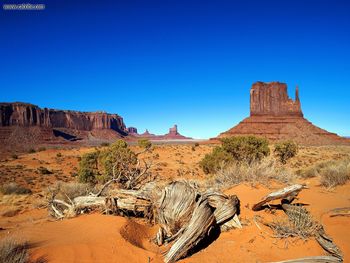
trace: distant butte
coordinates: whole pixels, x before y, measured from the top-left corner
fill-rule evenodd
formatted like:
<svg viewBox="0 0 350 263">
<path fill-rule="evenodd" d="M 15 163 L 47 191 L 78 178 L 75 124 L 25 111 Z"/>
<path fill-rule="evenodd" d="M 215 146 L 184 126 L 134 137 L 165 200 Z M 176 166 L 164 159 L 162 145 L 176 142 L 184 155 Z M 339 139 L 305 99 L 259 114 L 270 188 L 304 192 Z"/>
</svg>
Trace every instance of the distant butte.
<svg viewBox="0 0 350 263">
<path fill-rule="evenodd" d="M 288 140 L 292 140 L 298 143 L 306 145 L 346 144 L 350 144 L 350 140 L 341 137 L 334 133 L 331 133 L 316 126 L 303 117 L 299 95 L 299 90 L 297 86 L 294 100 L 288 97 L 287 86 L 285 83 L 275 82 L 266 83 L 262 82 L 257 82 L 252 85 L 250 92 L 250 116 L 242 121 L 236 126 L 220 134 L 219 138 L 232 136 L 247 135 L 251 135 L 263 137 L 273 141 Z"/>
<path fill-rule="evenodd" d="M 178 131 L 176 123 L 173 127 L 169 128 L 169 132 L 167 134 L 163 135 L 157 135 L 150 133 L 146 128 L 146 131 L 145 132 L 141 134 L 137 134 L 137 130 L 136 129 L 136 133 L 131 134 L 133 135 L 142 138 L 144 138 L 152 140 L 181 140 L 192 139 L 192 138 L 181 135 Z M 127 128 L 130 129 L 134 127 L 132 127 Z"/>
</svg>

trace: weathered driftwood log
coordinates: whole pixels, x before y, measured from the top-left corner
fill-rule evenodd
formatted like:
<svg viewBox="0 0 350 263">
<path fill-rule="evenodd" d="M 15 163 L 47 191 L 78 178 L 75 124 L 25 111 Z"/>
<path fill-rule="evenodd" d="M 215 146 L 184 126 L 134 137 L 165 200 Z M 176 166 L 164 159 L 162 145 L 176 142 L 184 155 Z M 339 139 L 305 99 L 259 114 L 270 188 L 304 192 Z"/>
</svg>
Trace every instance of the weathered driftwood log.
<svg viewBox="0 0 350 263">
<path fill-rule="evenodd" d="M 143 190 L 123 190 L 119 189 L 113 191 L 113 195 L 107 197 L 95 196 L 96 195 L 81 196 L 77 197 L 72 200 L 69 200 L 69 203 L 61 200 L 55 199 L 50 200 L 50 207 L 52 211 L 54 216 L 59 219 L 66 217 L 73 217 L 87 210 L 99 209 L 105 212 L 111 212 L 115 213 L 119 211 L 122 211 L 126 213 L 138 215 L 142 214 L 147 218 L 152 208 L 152 203 L 150 199 L 146 196 Z"/>
<path fill-rule="evenodd" d="M 160 227 L 156 237 L 158 245 L 165 243 L 173 242 L 171 247 L 165 256 L 165 262 L 173 262 L 183 257 L 202 240 L 216 227 L 221 227 L 225 230 L 235 227 L 241 227 L 237 214 L 239 210 L 239 201 L 236 195 L 228 196 L 221 193 L 208 191 L 202 193 L 193 185 L 187 182 L 173 182 L 169 184 L 161 191 L 155 185 L 146 185 L 142 188 L 138 190 L 130 190 L 116 189 L 109 191 L 109 197 L 103 197 L 96 195 L 80 196 L 66 202 L 61 200 L 52 199 L 51 204 L 52 210 L 57 218 L 61 218 L 75 216 L 86 209 L 98 208 L 107 212 L 129 214 L 151 218 L 153 216 L 158 223 Z"/>
<path fill-rule="evenodd" d="M 295 259 L 290 260 L 280 261 L 272 262 L 275 263 L 337 263 L 342 261 L 338 258 L 331 256 L 313 256 L 311 257 L 307 257 Z"/>
<path fill-rule="evenodd" d="M 261 210 L 264 205 L 269 202 L 274 200 L 281 199 L 285 199 L 289 201 L 290 202 L 298 195 L 301 190 L 306 188 L 306 186 L 305 185 L 295 184 L 296 185 L 289 186 L 279 190 L 275 192 L 273 192 L 264 197 L 261 201 L 254 205 L 253 205 L 252 209 L 253 211 L 257 211 Z"/>
<path fill-rule="evenodd" d="M 168 242 L 174 242 L 165 257 L 165 262 L 173 262 L 183 257 L 202 240 L 207 236 L 212 228 L 218 226 L 226 224 L 226 229 L 234 227 L 241 227 L 237 216 L 239 201 L 236 196 L 227 196 L 221 193 L 206 191 L 208 192 L 201 193 L 193 186 L 186 182 L 174 182 L 165 187 L 162 196 L 159 201 L 157 211 L 157 217 L 160 227 L 156 238 L 158 245 Z"/>
<path fill-rule="evenodd" d="M 317 241 L 323 249 L 327 251 L 328 253 L 337 258 L 341 261 L 343 260 L 343 255 L 341 251 L 333 241 L 325 232 L 323 226 L 322 226 L 317 233 L 315 237 Z"/>
<path fill-rule="evenodd" d="M 340 208 L 336 208 L 329 211 L 330 213 L 330 217 L 343 216 L 350 216 L 350 207 L 344 207 Z"/>
</svg>

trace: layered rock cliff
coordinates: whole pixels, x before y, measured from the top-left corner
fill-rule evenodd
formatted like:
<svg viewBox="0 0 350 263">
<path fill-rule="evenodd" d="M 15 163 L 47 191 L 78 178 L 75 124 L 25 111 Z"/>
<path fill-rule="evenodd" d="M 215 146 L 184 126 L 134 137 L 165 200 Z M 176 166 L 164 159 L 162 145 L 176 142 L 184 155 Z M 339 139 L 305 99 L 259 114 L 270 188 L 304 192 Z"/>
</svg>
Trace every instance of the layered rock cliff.
<svg viewBox="0 0 350 263">
<path fill-rule="evenodd" d="M 42 109 L 35 105 L 17 102 L 15 103 L 0 103 L 0 126 L 37 126 L 51 128 L 61 128 L 85 131 L 91 131 L 97 129 L 111 129 L 126 136 L 127 130 L 122 118 L 116 114 L 110 114 L 103 112 L 89 112 L 67 111 L 44 108 Z"/>
<path fill-rule="evenodd" d="M 219 137 L 251 135 L 263 137 L 273 141 L 277 140 L 292 140 L 298 143 L 308 145 L 343 144 L 350 144 L 350 140 L 341 137 L 334 133 L 331 133 L 314 125 L 303 117 L 299 95 L 299 90 L 296 88 L 295 100 L 289 99 L 287 91 L 287 85 L 283 83 L 275 82 L 268 83 L 258 82 L 252 85 L 250 92 L 250 116 L 242 121 L 237 125 L 225 132 L 220 134 Z"/>
<path fill-rule="evenodd" d="M 122 117 L 116 114 L 110 114 L 103 112 L 89 112 L 67 111 L 44 108 L 42 109 L 35 105 L 18 102 L 13 103 L 0 103 L 0 146 L 2 150 L 11 150 L 15 149 L 19 150 L 37 147 L 39 145 L 60 145 L 74 142 L 85 145 L 98 145 L 102 142 L 107 140 L 111 141 L 128 135 L 128 132 L 123 121 Z"/>
</svg>

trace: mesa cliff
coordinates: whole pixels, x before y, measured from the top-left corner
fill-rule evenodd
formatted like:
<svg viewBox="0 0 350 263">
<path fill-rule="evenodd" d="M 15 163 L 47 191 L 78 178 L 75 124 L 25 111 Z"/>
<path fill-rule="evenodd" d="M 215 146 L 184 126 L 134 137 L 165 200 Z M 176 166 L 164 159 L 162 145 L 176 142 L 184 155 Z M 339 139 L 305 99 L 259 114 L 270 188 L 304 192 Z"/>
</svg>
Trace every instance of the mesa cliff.
<svg viewBox="0 0 350 263">
<path fill-rule="evenodd" d="M 309 145 L 344 144 L 350 144 L 350 140 L 341 137 L 334 133 L 331 133 L 314 125 L 303 117 L 299 95 L 299 90 L 297 86 L 295 93 L 295 100 L 288 97 L 287 86 L 285 83 L 275 82 L 266 83 L 262 82 L 257 82 L 252 85 L 250 92 L 250 116 L 242 121 L 236 126 L 220 134 L 219 138 L 232 136 L 247 135 L 251 135 L 263 137 L 273 141 L 292 140 L 300 144 Z"/>
<path fill-rule="evenodd" d="M 0 103 L 0 143 L 7 145 L 11 145 L 51 143 L 51 144 L 64 143 L 68 141 L 78 141 L 82 140 L 95 141 L 106 139 L 112 139 L 125 137 L 128 133 L 122 117 L 116 114 L 109 114 L 105 112 L 87 112 L 71 111 L 42 108 L 35 105 L 26 103 L 16 102 L 14 103 Z"/>
<path fill-rule="evenodd" d="M 137 129 L 135 134 L 135 128 L 131 127 L 127 128 L 133 131 L 133 135 L 139 137 L 152 140 L 181 140 L 192 139 L 192 138 L 181 135 L 178 131 L 178 128 L 176 124 L 173 127 L 169 128 L 169 132 L 166 134 L 162 135 L 158 135 L 150 133 L 146 128 L 146 131 L 145 132 L 141 134 L 137 134 Z"/>
</svg>

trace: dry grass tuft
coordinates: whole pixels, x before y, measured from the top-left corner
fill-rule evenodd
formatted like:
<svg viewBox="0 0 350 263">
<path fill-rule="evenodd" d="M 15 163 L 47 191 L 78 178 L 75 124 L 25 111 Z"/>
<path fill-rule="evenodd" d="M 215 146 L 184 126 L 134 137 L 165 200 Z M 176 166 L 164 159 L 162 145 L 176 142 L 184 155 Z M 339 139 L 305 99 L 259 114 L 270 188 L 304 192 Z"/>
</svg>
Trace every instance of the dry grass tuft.
<svg viewBox="0 0 350 263">
<path fill-rule="evenodd" d="M 51 193 L 55 193 L 56 194 L 58 199 L 64 200 L 65 202 L 69 202 L 75 198 L 75 197 L 88 195 L 92 190 L 92 186 L 86 183 L 71 182 L 69 183 L 59 182 L 54 185 L 54 186 L 49 188 L 49 192 Z"/>
<path fill-rule="evenodd" d="M 330 162 L 327 166 L 323 167 L 319 172 L 321 177 L 320 180 L 321 185 L 325 187 L 330 188 L 340 185 L 344 185 L 350 178 L 350 161 L 348 158 L 347 160 L 343 160 L 334 162 Z"/>
<path fill-rule="evenodd" d="M 212 183 L 216 184 L 220 188 L 228 188 L 235 185 L 245 182 L 255 184 L 260 183 L 268 186 L 271 180 L 274 180 L 281 183 L 286 184 L 290 184 L 294 182 L 296 178 L 295 174 L 279 165 L 273 157 L 269 157 L 259 161 L 255 161 L 250 164 L 246 163 L 234 163 L 230 166 L 219 169 L 213 179 L 211 179 L 215 182 L 209 182 L 212 186 Z"/>
<path fill-rule="evenodd" d="M 310 214 L 304 207 L 292 205 L 283 205 L 288 207 L 285 211 L 289 218 L 275 220 L 267 225 L 273 230 L 275 237 L 280 238 L 297 237 L 305 240 L 315 235 L 319 228 L 319 224 L 315 222 Z"/>
<path fill-rule="evenodd" d="M 29 246 L 28 243 L 24 242 L 25 243 L 20 243 L 11 238 L 7 238 L 0 241 L 0 262 L 13 263 L 25 263 L 29 262 L 29 255 L 28 250 Z"/>
<path fill-rule="evenodd" d="M 9 184 L 4 184 L 4 185 L 0 187 L 0 192 L 5 195 L 10 195 L 14 194 L 18 195 L 23 194 L 31 194 L 32 192 L 31 190 L 18 185 L 15 183 L 7 183 Z"/>
<path fill-rule="evenodd" d="M 328 188 L 331 188 L 336 186 L 345 184 L 350 178 L 350 159 L 345 159 L 341 160 L 334 160 L 320 163 L 308 168 L 304 170 L 299 171 L 299 176 L 304 179 L 319 176 L 321 185 Z"/>
</svg>

